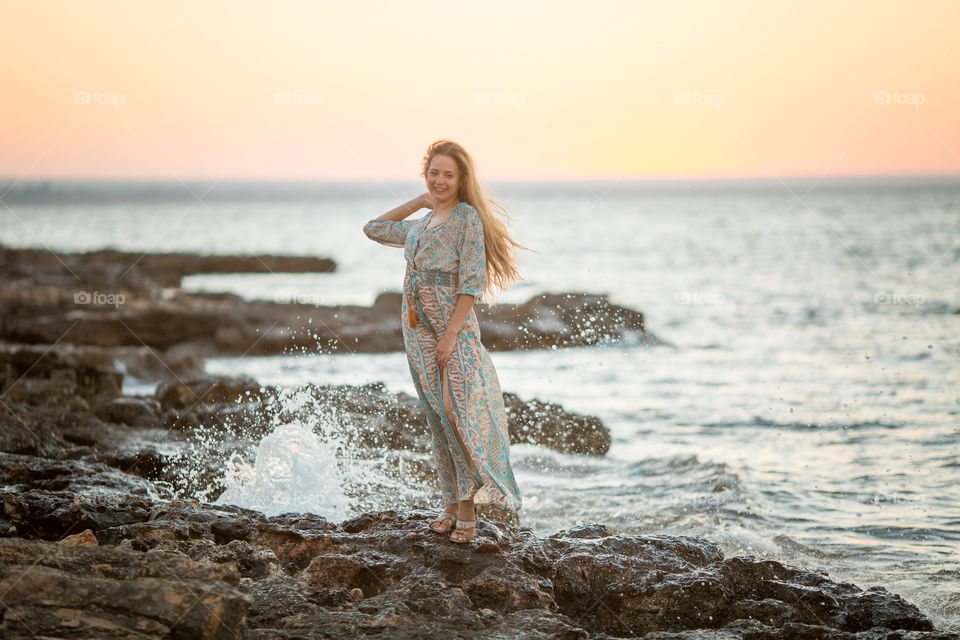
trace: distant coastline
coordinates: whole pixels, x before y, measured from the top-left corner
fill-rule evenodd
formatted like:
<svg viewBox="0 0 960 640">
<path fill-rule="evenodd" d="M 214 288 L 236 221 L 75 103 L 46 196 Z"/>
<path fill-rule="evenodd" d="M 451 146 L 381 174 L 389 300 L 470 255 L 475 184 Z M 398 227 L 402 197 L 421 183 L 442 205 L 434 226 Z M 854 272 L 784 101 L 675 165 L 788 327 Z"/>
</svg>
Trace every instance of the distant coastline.
<svg viewBox="0 0 960 640">
<path fill-rule="evenodd" d="M 311 199 L 327 197 L 350 198 L 369 197 L 357 188 L 366 184 L 385 193 L 406 193 L 418 180 L 255 181 L 169 180 L 130 180 L 74 179 L 22 180 L 0 177 L 0 193 L 4 202 L 41 204 L 149 201 L 176 201 L 193 202 L 198 196 L 207 201 L 261 200 L 274 201 Z M 800 193 L 815 185 L 818 191 L 856 189 L 954 189 L 960 186 L 960 174 L 919 175 L 788 176 L 761 178 L 559 180 L 513 181 L 489 180 L 492 195 L 562 195 L 567 191 L 582 193 L 585 188 L 595 189 L 604 196 L 683 193 L 713 193 L 782 191 L 787 187 Z"/>
</svg>

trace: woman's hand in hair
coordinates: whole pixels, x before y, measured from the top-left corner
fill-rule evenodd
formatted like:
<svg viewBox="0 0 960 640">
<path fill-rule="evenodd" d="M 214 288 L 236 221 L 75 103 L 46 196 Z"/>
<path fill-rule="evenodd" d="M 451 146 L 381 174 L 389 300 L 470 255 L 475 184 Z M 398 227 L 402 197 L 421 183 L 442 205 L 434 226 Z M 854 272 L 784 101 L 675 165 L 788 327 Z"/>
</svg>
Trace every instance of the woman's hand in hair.
<svg viewBox="0 0 960 640">
<path fill-rule="evenodd" d="M 418 202 L 422 208 L 433 209 L 434 205 L 433 201 L 428 192 L 425 192 L 418 197 Z"/>
</svg>

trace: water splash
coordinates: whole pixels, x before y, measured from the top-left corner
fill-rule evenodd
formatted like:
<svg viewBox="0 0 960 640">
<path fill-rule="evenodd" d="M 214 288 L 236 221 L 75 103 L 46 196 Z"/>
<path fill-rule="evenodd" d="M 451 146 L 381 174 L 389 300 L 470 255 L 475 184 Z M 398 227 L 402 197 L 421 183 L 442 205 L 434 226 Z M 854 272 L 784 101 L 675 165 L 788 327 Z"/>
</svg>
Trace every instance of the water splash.
<svg viewBox="0 0 960 640">
<path fill-rule="evenodd" d="M 253 464 L 236 454 L 230 459 L 224 480 L 227 488 L 214 504 L 231 504 L 260 511 L 269 516 L 290 512 L 313 513 L 337 521 L 345 519 L 350 515 L 350 502 L 343 490 L 343 480 L 339 471 L 335 448 L 305 425 L 296 422 L 280 425 L 258 443 Z"/>
<path fill-rule="evenodd" d="M 365 429 L 357 423 L 358 415 L 340 409 L 353 396 L 350 388 L 322 393 L 312 384 L 280 391 L 267 412 L 268 425 L 277 424 L 246 436 L 247 446 L 230 454 L 220 485 L 226 488 L 212 503 L 224 505 L 229 504 L 259 511 L 268 516 L 291 512 L 316 514 L 333 521 L 342 521 L 365 511 L 404 508 L 430 501 L 429 491 L 422 481 L 424 455 L 375 446 L 363 441 Z"/>
</svg>

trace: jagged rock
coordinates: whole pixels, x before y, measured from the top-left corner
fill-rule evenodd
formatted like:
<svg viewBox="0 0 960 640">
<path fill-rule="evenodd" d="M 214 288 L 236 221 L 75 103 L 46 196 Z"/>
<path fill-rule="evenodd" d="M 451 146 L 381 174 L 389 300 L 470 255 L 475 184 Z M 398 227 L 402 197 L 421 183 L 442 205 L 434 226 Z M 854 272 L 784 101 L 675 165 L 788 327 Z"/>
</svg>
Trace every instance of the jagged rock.
<svg viewBox="0 0 960 640">
<path fill-rule="evenodd" d="M 292 304 L 245 300 L 230 293 L 187 293 L 176 289 L 183 274 L 206 272 L 329 271 L 333 265 L 324 259 L 268 256 L 205 256 L 166 254 L 128 254 L 109 250 L 82 254 L 55 254 L 41 250 L 0 248 L 0 339 L 37 344 L 67 343 L 105 347 L 149 348 L 152 352 L 129 361 L 129 369 L 145 379 L 164 379 L 202 372 L 188 351 L 196 347 L 208 355 L 259 355 L 298 352 L 382 352 L 404 350 L 400 313 L 401 295 L 394 292 L 380 294 L 372 306 Z M 633 344 L 669 345 L 646 329 L 643 314 L 611 303 L 606 295 L 578 293 L 546 293 L 519 304 L 476 305 L 482 341 L 489 350 L 534 349 L 590 345 L 609 340 L 628 340 Z"/>
<path fill-rule="evenodd" d="M 260 355 L 319 351 L 331 353 L 403 351 L 403 342 L 398 294 L 381 296 L 372 307 L 287 304 L 243 300 L 237 297 L 219 294 L 179 294 L 168 299 L 131 298 L 121 305 L 102 308 L 87 305 L 79 308 L 65 300 L 61 309 L 31 314 L 29 307 L 21 308 L 19 316 L 6 317 L 0 325 L 0 339 L 30 343 L 52 343 L 57 341 L 106 347 L 131 347 L 146 346 L 159 350 L 169 350 L 181 343 L 204 344 L 220 355 Z M 522 304 L 499 303 L 492 308 L 480 303 L 476 307 L 483 343 L 490 351 L 581 346 L 622 339 L 653 346 L 670 344 L 645 329 L 642 313 L 611 304 L 606 296 L 570 293 L 544 294 Z"/>
<path fill-rule="evenodd" d="M 155 395 L 162 409 L 185 409 L 200 403 L 209 404 L 231 404 L 263 400 L 266 396 L 259 383 L 248 376 L 215 376 L 203 375 L 159 384 Z"/>
<path fill-rule="evenodd" d="M 242 633 L 247 611 L 253 598 L 238 591 L 239 574 L 232 566 L 194 561 L 181 554 L 159 551 L 144 553 L 113 547 L 60 545 L 44 541 L 0 538 L 0 591 L 3 595 L 4 615 L 0 627 L 5 638 L 65 637 L 128 638 L 175 637 L 232 640 Z"/>
<path fill-rule="evenodd" d="M 99 542 L 96 537 L 90 529 L 86 529 L 78 534 L 69 535 L 56 543 L 62 546 L 98 546 Z"/>
<path fill-rule="evenodd" d="M 12 402 L 5 402 L 0 405 L 0 451 L 32 455 L 57 456 L 63 451 L 72 447 L 71 443 L 65 440 L 57 427 L 45 420 L 43 416 L 31 415 L 25 411 L 16 407 Z M 40 413 L 49 413 L 45 411 Z"/>
<path fill-rule="evenodd" d="M 384 447 L 424 452 L 430 451 L 432 438 L 424 411 L 418 398 L 402 393 L 391 393 L 381 381 L 360 386 L 342 385 L 311 385 L 305 388 L 311 394 L 313 403 L 302 403 L 300 413 L 281 413 L 276 416 L 275 421 L 287 422 L 297 418 L 303 419 L 321 412 L 342 424 L 342 431 L 353 438 L 352 444 L 368 447 Z M 610 431 L 599 418 L 566 411 L 560 405 L 535 399 L 524 401 L 514 394 L 505 391 L 504 395 L 511 444 L 532 443 L 566 453 L 606 455 L 611 443 Z"/>
<path fill-rule="evenodd" d="M 102 463 L 86 459 L 65 459 L 57 460 L 34 456 L 0 452 L 0 486 L 26 491 L 32 489 L 54 492 L 67 491 L 96 499 L 119 495 L 128 496 L 143 496 L 156 499 L 173 497 L 170 493 L 160 489 L 153 482 Z"/>
<path fill-rule="evenodd" d="M 535 399 L 524 401 L 514 394 L 507 392 L 503 392 L 510 428 L 511 444 L 527 443 L 538 444 L 563 453 L 579 453 L 595 455 L 606 455 L 612 442 L 609 430 L 599 418 L 574 413 L 563 409 L 559 404 L 546 402 Z"/>
<path fill-rule="evenodd" d="M 109 422 L 137 427 L 156 427 L 161 424 L 160 411 L 160 404 L 156 399 L 145 397 L 135 397 L 121 396 L 110 400 L 100 405 L 95 412 L 102 420 Z"/>
<path fill-rule="evenodd" d="M 402 449 L 419 455 L 404 462 L 425 483 L 435 483 L 435 470 L 427 463 L 433 442 L 420 400 L 403 393 L 390 393 L 383 384 L 309 386 L 297 391 L 302 397 L 296 402 L 284 403 L 281 389 L 263 386 L 248 377 L 198 375 L 159 384 L 154 398 L 120 395 L 122 381 L 115 365 L 125 353 L 101 352 L 88 347 L 57 345 L 45 349 L 32 345 L 16 345 L 0 343 L 0 368 L 6 367 L 6 396 L 0 407 L 0 451 L 100 462 L 160 483 L 173 491 L 205 498 L 222 491 L 223 459 L 235 453 L 244 455 L 252 442 L 256 442 L 276 426 L 296 420 L 308 425 L 323 415 L 332 423 L 339 421 L 341 439 L 362 458 L 367 450 L 381 458 L 383 449 Z M 526 402 L 505 393 L 512 443 L 533 443 L 571 453 L 605 454 L 610 445 L 610 433 L 598 419 L 566 412 L 560 406 L 533 400 Z M 509 522 L 513 516 L 491 507 L 489 513 Z"/>
<path fill-rule="evenodd" d="M 663 345 L 667 343 L 647 331 L 642 313 L 611 303 L 607 295 L 576 293 L 544 293 L 518 305 L 498 304 L 492 307 L 480 306 L 481 328 L 490 337 L 484 342 L 492 349 L 517 348 L 542 348 L 592 345 L 607 340 L 612 340 L 633 336 L 640 344 Z M 489 328 L 483 323 L 489 321 Z"/>
<path fill-rule="evenodd" d="M 800 637 L 862 640 L 897 637 L 924 640 L 951 637 L 937 632 L 916 607 L 881 587 L 862 588 L 830 580 L 826 573 L 750 556 L 725 557 L 714 542 L 689 536 L 621 535 L 596 522 L 542 537 L 499 521 L 480 518 L 477 538 L 461 546 L 427 527 L 435 512 L 422 510 L 369 512 L 338 524 L 310 514 L 284 514 L 270 519 L 255 511 L 190 502 L 151 502 L 115 496 L 109 520 L 90 513 L 80 518 L 101 543 L 89 549 L 92 559 L 60 554 L 40 567 L 55 567 L 84 585 L 103 566 L 109 579 L 121 573 L 136 581 L 132 558 L 157 571 L 152 559 L 162 557 L 168 572 L 157 572 L 162 590 L 164 577 L 185 570 L 195 581 L 216 585 L 218 598 L 233 614 L 231 629 L 248 637 L 274 637 L 305 632 L 336 638 L 410 638 L 429 633 L 526 638 L 756 638 L 791 639 Z M 73 530 L 32 525 L 25 517 L 64 524 L 62 503 L 84 504 L 66 490 L 56 497 L 34 488 L 17 494 L 3 488 L 0 499 L 16 532 L 31 531 L 48 540 L 56 540 Z M 40 598 L 26 590 L 17 591 L 13 609 L 18 615 L 3 624 L 18 623 L 27 612 L 44 622 L 45 633 L 55 633 L 52 621 L 71 593 L 61 586 Z M 0 546 L 0 557 L 37 559 L 23 540 Z M 40 575 L 63 586 L 62 574 L 43 571 Z M 1 579 L 22 576 L 8 562 Z M 123 602 L 121 609 L 140 610 Z"/>
<path fill-rule="evenodd" d="M 91 406 L 109 401 L 121 392 L 122 375 L 114 369 L 112 360 L 108 355 L 66 345 L 46 347 L 0 343 L 0 392 L 4 396 L 0 408 L 0 450 L 21 453 L 57 457 L 65 450 L 90 444 L 83 433 L 102 427 L 101 422 L 91 412 Z"/>
<path fill-rule="evenodd" d="M 168 349 L 161 351 L 148 347 L 144 347 L 127 356 L 122 360 L 125 374 L 144 381 L 169 381 L 202 375 L 204 371 L 204 357 L 216 356 L 217 350 L 210 338 L 197 341 L 180 342 Z"/>
<path fill-rule="evenodd" d="M 134 290 L 157 287 L 179 287 L 183 276 L 200 273 L 283 273 L 333 272 L 337 265 L 330 259 L 308 256 L 235 255 L 204 255 L 185 253 L 147 254 L 107 249 L 83 253 L 58 253 L 42 249 L 14 249 L 0 247 L 0 272 L 8 277 L 28 277 L 45 284 L 57 284 L 65 282 L 76 289 L 79 284 L 117 289 Z"/>
<path fill-rule="evenodd" d="M 7 396 L 19 397 L 38 402 L 52 402 L 64 397 L 76 396 L 89 400 L 119 395 L 122 387 L 122 374 L 114 368 L 112 359 L 109 355 L 65 346 L 56 350 L 46 346 L 0 344 L 0 392 Z"/>
</svg>

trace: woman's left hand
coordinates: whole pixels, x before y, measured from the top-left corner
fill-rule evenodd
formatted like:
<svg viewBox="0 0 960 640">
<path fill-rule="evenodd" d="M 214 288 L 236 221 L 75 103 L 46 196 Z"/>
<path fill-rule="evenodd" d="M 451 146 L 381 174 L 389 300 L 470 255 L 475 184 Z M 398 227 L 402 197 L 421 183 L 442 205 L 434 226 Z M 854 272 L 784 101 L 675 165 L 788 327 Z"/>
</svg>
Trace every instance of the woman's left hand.
<svg viewBox="0 0 960 640">
<path fill-rule="evenodd" d="M 452 354 L 455 346 L 456 336 L 452 336 L 445 334 L 438 343 L 437 348 L 437 359 L 439 366 L 444 367 Z"/>
</svg>

